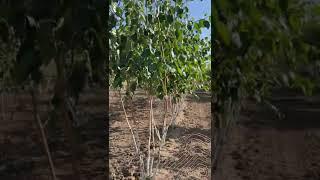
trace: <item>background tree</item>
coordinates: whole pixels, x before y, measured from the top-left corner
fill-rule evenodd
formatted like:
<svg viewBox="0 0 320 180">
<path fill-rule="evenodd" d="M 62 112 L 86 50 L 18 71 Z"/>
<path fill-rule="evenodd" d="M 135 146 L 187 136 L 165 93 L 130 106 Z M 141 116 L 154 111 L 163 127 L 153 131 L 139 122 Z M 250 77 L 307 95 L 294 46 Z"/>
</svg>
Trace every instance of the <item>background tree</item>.
<svg viewBox="0 0 320 180">
<path fill-rule="evenodd" d="M 232 1 L 219 0 L 214 3 L 213 7 L 214 49 L 213 79 L 212 86 L 215 99 L 213 106 L 214 108 L 216 135 L 215 140 L 216 144 L 215 165 L 217 162 L 221 146 L 230 126 L 236 120 L 239 115 L 241 104 L 245 98 L 253 98 L 259 102 L 263 102 L 277 111 L 275 107 L 269 103 L 268 99 L 275 88 L 283 87 L 287 87 L 295 89 L 301 89 L 305 94 L 310 95 L 316 84 L 320 81 L 316 76 L 310 76 L 310 73 L 304 73 L 308 64 L 318 61 L 319 53 L 319 46 L 311 40 L 311 29 L 316 32 L 316 28 L 309 28 L 312 15 L 307 13 L 313 5 L 308 7 L 303 1 L 256 1 L 252 0 L 244 1 L 240 0 Z"/>
<path fill-rule="evenodd" d="M 54 94 L 52 101 L 55 110 L 65 122 L 65 132 L 69 138 L 71 144 L 73 160 L 74 179 L 80 179 L 78 151 L 76 140 L 76 135 L 73 131 L 72 120 L 77 121 L 76 117 L 71 113 L 72 109 L 69 97 L 76 101 L 86 84 L 96 83 L 105 86 L 106 81 L 105 77 L 107 57 L 107 45 L 108 13 L 105 13 L 108 6 L 105 1 L 97 0 L 67 1 L 53 0 L 49 1 L 32 0 L 28 1 L 1 1 L 0 8 L 1 56 L 1 61 L 6 62 L 1 64 L 1 80 L 7 85 L 26 85 L 31 87 L 32 94 L 34 94 L 34 102 L 37 102 L 38 88 L 43 82 L 47 73 L 42 69 L 50 64 L 49 68 L 56 76 Z"/>
</svg>

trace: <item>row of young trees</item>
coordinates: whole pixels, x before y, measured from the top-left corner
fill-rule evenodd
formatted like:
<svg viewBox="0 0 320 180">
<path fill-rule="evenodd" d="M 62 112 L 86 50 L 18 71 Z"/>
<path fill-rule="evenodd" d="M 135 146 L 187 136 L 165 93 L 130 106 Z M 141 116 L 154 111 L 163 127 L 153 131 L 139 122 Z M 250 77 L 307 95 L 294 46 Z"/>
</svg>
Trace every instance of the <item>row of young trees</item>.
<svg viewBox="0 0 320 180">
<path fill-rule="evenodd" d="M 69 101 L 71 96 L 76 102 L 87 81 L 103 84 L 106 83 L 106 70 L 110 76 L 109 80 L 115 88 L 121 88 L 124 83 L 128 85 L 127 92 L 133 93 L 136 88 L 141 88 L 147 91 L 150 96 L 151 112 L 154 96 L 165 100 L 167 105 L 172 99 L 177 100 L 183 95 L 197 89 L 208 89 L 210 73 L 210 39 L 200 39 L 201 29 L 210 27 L 209 19 L 202 19 L 198 21 L 189 20 L 188 9 L 183 0 L 171 1 L 155 1 L 145 0 L 108 2 L 97 0 L 65 1 L 57 0 L 47 1 L 32 0 L 28 1 L 1 1 L 0 14 L 1 47 L 0 52 L 1 64 L 0 71 L 1 87 L 24 86 L 29 89 L 33 100 L 35 120 L 39 126 L 40 132 L 48 157 L 51 166 L 52 176 L 56 179 L 55 172 L 42 124 L 38 117 L 37 99 L 39 94 L 38 89 L 43 83 L 48 69 L 55 74 L 54 89 L 54 95 L 51 100 L 55 112 L 63 119 L 67 136 L 71 145 L 74 179 L 80 179 L 78 148 L 72 126 L 72 108 Z M 149 178 L 154 175 L 149 149 L 147 166 L 142 167 Z M 156 129 L 159 139 L 164 142 L 169 123 L 165 121 L 162 134 Z M 151 128 L 156 128 L 153 122 Z M 109 38 L 110 50 L 107 43 Z M 155 136 L 154 129 L 151 136 Z M 108 61 L 110 65 L 108 70 Z"/>
<path fill-rule="evenodd" d="M 287 86 L 301 89 L 309 95 L 318 80 L 313 78 L 306 78 L 303 67 L 307 64 L 316 64 L 319 57 L 319 20 L 314 16 L 319 16 L 319 7 L 312 5 L 307 6 L 302 1 L 246 0 L 227 1 L 223 0 L 215 1 L 212 6 L 213 38 L 213 55 L 211 52 L 211 39 L 200 39 L 201 29 L 211 27 L 211 16 L 197 21 L 192 20 L 188 15 L 188 8 L 185 0 L 128 0 L 107 2 L 99 0 L 64 1 L 60 0 L 43 1 L 39 0 L 27 1 L 0 1 L 0 71 L 1 87 L 24 84 L 31 85 L 32 94 L 37 94 L 37 87 L 42 83 L 43 67 L 51 63 L 55 64 L 57 77 L 52 102 L 56 110 L 64 117 L 66 130 L 73 149 L 73 165 L 76 179 L 80 179 L 76 145 L 68 112 L 68 97 L 77 98 L 83 87 L 86 77 L 95 82 L 104 83 L 108 81 L 115 88 L 121 89 L 125 83 L 128 94 L 132 94 L 139 87 L 150 94 L 150 139 L 156 136 L 164 145 L 167 128 L 160 132 L 158 126 L 153 117 L 152 104 L 154 98 L 164 99 L 169 114 L 175 114 L 177 106 L 170 99 L 179 101 L 182 95 L 198 89 L 212 90 L 214 101 L 213 105 L 217 131 L 215 152 L 219 152 L 219 148 L 227 129 L 236 117 L 239 110 L 241 99 L 252 96 L 259 101 L 267 102 L 271 89 L 277 86 Z M 153 177 L 155 172 L 150 151 L 160 152 L 160 150 L 150 149 L 146 156 L 136 150 L 141 160 L 141 168 L 145 173 L 144 177 Z M 171 124 L 164 118 L 162 126 L 166 127 Z M 211 55 L 215 56 L 213 62 L 211 70 Z M 105 78 L 108 70 L 109 80 Z M 211 72 L 213 77 L 210 83 Z"/>
<path fill-rule="evenodd" d="M 306 3 L 307 2 L 299 0 L 289 1 L 282 1 L 264 0 L 260 1 L 250 0 L 245 1 L 241 0 L 230 1 L 224 0 L 216 0 L 213 5 L 213 25 L 214 31 L 213 35 L 214 61 L 212 71 L 213 75 L 212 84 L 212 91 L 215 99 L 213 103 L 215 123 L 215 143 L 216 148 L 214 158 L 214 167 L 216 167 L 223 142 L 227 134 L 229 128 L 238 117 L 241 106 L 241 102 L 246 98 L 252 98 L 267 105 L 277 111 L 277 110 L 268 100 L 273 89 L 279 87 L 287 87 L 302 90 L 306 95 L 310 95 L 319 82 L 319 50 L 319 32 L 320 28 L 319 19 L 319 5 Z M 313 67 L 308 69 L 305 67 Z"/>
</svg>

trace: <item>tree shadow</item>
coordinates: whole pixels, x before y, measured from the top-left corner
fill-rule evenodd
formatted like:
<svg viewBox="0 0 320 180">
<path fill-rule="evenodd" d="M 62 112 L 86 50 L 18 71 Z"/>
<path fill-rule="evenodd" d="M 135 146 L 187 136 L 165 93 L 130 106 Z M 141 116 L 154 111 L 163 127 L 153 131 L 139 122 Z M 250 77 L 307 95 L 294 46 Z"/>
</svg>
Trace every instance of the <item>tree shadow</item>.
<svg viewBox="0 0 320 180">
<path fill-rule="evenodd" d="M 314 129 L 320 129 L 320 99 L 316 100 L 311 98 L 303 97 L 292 97 L 288 96 L 290 97 L 274 99 L 271 103 L 277 107 L 284 118 L 278 118 L 274 112 L 259 104 L 257 104 L 251 108 L 245 108 L 241 113 L 241 117 L 239 122 L 247 126 L 252 126 L 258 128 L 273 128 L 285 130 L 291 130 Z"/>
<path fill-rule="evenodd" d="M 191 101 L 199 103 L 207 103 L 211 102 L 212 98 L 211 94 L 207 93 L 194 93 L 198 96 L 194 96 L 192 95 L 188 96 L 186 100 L 189 101 Z"/>
<path fill-rule="evenodd" d="M 179 126 L 175 125 L 177 126 L 171 126 L 168 131 L 167 138 L 175 139 L 179 139 L 180 138 L 184 135 L 191 134 L 201 134 L 208 137 L 211 137 L 211 131 L 210 129 L 194 128 L 188 128 Z"/>
</svg>

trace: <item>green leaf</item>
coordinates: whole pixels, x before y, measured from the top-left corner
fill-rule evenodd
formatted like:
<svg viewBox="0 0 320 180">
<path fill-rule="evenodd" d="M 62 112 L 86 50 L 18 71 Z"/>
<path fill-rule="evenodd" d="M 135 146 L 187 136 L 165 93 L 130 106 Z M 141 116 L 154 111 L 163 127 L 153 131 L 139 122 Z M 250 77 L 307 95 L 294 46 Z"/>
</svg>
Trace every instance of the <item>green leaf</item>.
<svg viewBox="0 0 320 180">
<path fill-rule="evenodd" d="M 5 43 L 7 43 L 9 39 L 9 25 L 7 21 L 8 20 L 3 19 L 5 18 L 0 18 L 0 36 Z"/>
<path fill-rule="evenodd" d="M 30 27 L 32 27 L 37 28 L 38 26 L 38 24 L 33 17 L 29 16 L 26 16 L 27 20 L 28 23 Z"/>
<path fill-rule="evenodd" d="M 286 12 L 288 8 L 288 3 L 289 5 L 288 0 L 281 0 L 280 2 L 279 0 L 280 7 L 282 11 Z"/>
<path fill-rule="evenodd" d="M 217 25 L 216 28 L 217 34 L 222 40 L 225 45 L 229 46 L 231 41 L 230 33 L 226 25 L 220 21 L 217 21 Z"/>
<path fill-rule="evenodd" d="M 206 28 L 209 29 L 210 28 L 210 24 L 209 21 L 204 21 L 203 23 Z"/>
<path fill-rule="evenodd" d="M 320 47 L 320 23 L 314 20 L 315 21 L 310 21 L 305 24 L 302 29 L 303 33 L 303 40 L 306 42 L 316 46 Z"/>
<path fill-rule="evenodd" d="M 176 30 L 175 34 L 177 38 L 178 41 L 182 40 L 182 35 L 183 37 L 182 32 L 181 30 Z"/>
<path fill-rule="evenodd" d="M 116 12 L 117 16 L 121 17 L 123 12 L 121 8 L 120 7 L 116 7 Z"/>
<path fill-rule="evenodd" d="M 168 15 L 167 18 L 168 23 L 171 23 L 169 24 L 173 23 L 174 18 L 173 15 Z"/>
<path fill-rule="evenodd" d="M 192 30 L 192 25 L 188 24 L 187 27 L 189 31 Z"/>
<path fill-rule="evenodd" d="M 49 23 L 42 23 L 40 26 L 39 32 L 37 34 L 37 39 L 39 44 L 40 52 L 40 56 L 44 62 L 45 65 L 48 65 L 52 59 L 56 56 L 56 48 L 54 40 L 53 29 L 54 31 L 54 25 Z"/>
<path fill-rule="evenodd" d="M 148 21 L 151 22 L 152 22 L 153 18 L 152 14 L 148 14 Z"/>
<path fill-rule="evenodd" d="M 289 22 L 291 27 L 294 31 L 298 31 L 300 26 L 300 17 L 297 15 L 294 14 L 289 17 Z"/>
<path fill-rule="evenodd" d="M 182 8 L 178 7 L 177 8 L 177 13 L 178 17 L 182 18 L 182 16 L 184 12 L 184 10 Z"/>
</svg>

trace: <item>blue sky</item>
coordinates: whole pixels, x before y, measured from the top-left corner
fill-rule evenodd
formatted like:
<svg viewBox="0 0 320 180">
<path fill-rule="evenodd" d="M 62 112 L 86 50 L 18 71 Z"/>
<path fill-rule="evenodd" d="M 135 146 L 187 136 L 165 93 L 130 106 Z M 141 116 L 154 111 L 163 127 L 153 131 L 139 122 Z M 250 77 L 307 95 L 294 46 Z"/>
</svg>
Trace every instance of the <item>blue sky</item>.
<svg viewBox="0 0 320 180">
<path fill-rule="evenodd" d="M 190 0 L 192 1 L 187 1 L 187 4 L 189 8 L 189 13 L 191 16 L 192 17 L 196 19 L 194 20 L 198 20 L 204 17 L 205 14 L 210 15 L 211 13 L 211 0 Z M 202 33 L 201 38 L 207 37 L 211 38 L 211 28 L 209 29 L 204 28 L 203 30 L 202 28 Z M 120 3 L 121 5 L 121 0 Z"/>
<path fill-rule="evenodd" d="M 211 0 L 201 0 L 203 1 L 198 0 L 194 0 L 190 2 L 188 2 L 190 16 L 195 18 L 195 20 L 197 20 L 203 18 L 205 13 L 207 13 L 209 16 L 211 13 Z M 208 37 L 210 38 L 211 36 L 211 28 L 209 29 L 204 28 L 202 32 L 202 38 L 207 36 Z"/>
</svg>

